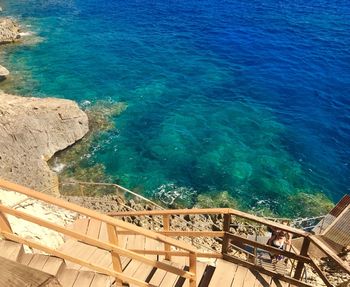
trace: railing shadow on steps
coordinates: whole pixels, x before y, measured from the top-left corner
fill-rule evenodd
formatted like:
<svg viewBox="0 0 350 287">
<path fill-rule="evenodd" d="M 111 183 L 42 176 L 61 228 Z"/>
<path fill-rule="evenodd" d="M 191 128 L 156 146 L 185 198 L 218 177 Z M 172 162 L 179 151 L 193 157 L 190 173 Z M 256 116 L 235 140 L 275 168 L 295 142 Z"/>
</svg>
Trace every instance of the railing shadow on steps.
<svg viewBox="0 0 350 287">
<path fill-rule="evenodd" d="M 72 230 L 68 228 L 29 214 L 4 205 L 0 204 L 0 234 L 3 238 L 17 242 L 46 253 L 66 260 L 88 268 L 97 272 L 117 278 L 116 279 L 117 286 L 121 286 L 123 282 L 140 286 L 152 286 L 151 284 L 123 274 L 121 263 L 120 256 L 124 256 L 129 258 L 176 275 L 188 280 L 190 287 L 196 287 L 196 270 L 197 250 L 192 246 L 175 239 L 157 233 L 111 217 L 52 196 L 35 191 L 17 184 L 0 179 L 0 188 L 7 191 L 23 194 L 33 199 L 44 202 L 51 205 L 75 212 L 86 217 L 98 220 L 106 224 L 109 238 L 109 242 L 105 242 Z M 75 239 L 80 242 L 108 251 L 111 255 L 113 265 L 113 269 L 108 269 L 80 259 L 69 254 L 48 247 L 33 240 L 22 237 L 13 233 L 9 222 L 6 215 L 11 215 L 21 219 L 55 231 Z M 189 267 L 188 271 L 176 267 L 166 263 L 151 259 L 139 253 L 118 246 L 118 233 L 116 227 L 132 233 L 150 238 L 168 246 L 172 246 L 177 249 L 179 254 L 188 257 Z"/>
<path fill-rule="evenodd" d="M 214 258 L 220 258 L 251 269 L 296 286 L 313 286 L 308 281 L 307 274 L 312 272 L 318 275 L 325 286 L 329 287 L 333 286 L 320 266 L 320 262 L 309 256 L 309 252 L 310 248 L 320 250 L 318 251 L 324 255 L 320 257 L 326 258 L 331 261 L 340 270 L 350 275 L 350 267 L 332 250 L 315 236 L 310 233 L 282 224 L 268 220 L 246 213 L 237 210 L 226 208 L 221 208 L 217 209 L 186 209 L 164 210 L 153 210 L 114 212 L 109 213 L 110 216 L 118 217 L 129 216 L 144 216 L 159 217 L 163 224 L 163 229 L 157 232 L 175 238 L 218 238 L 221 246 L 221 253 L 208 253 L 198 252 L 197 257 Z M 249 226 L 255 227 L 255 232 L 260 229 L 271 230 L 282 230 L 288 233 L 292 238 L 299 238 L 302 242 L 300 250 L 295 249 L 292 245 L 286 250 L 282 250 L 269 245 L 265 242 L 258 242 L 257 235 L 250 238 L 238 232 L 232 222 L 243 221 L 249 222 Z M 191 230 L 179 230 L 171 224 L 175 217 L 180 215 L 193 216 L 211 216 L 215 215 L 222 218 L 221 229 L 216 231 L 208 230 L 195 231 Z M 282 255 L 286 262 L 272 263 L 270 265 L 259 263 L 258 253 L 263 253 L 269 255 Z M 165 245 L 163 253 L 169 260 L 174 254 L 169 245 Z M 276 267 L 279 263 L 283 264 L 286 269 L 284 273 Z M 147 254 L 156 254 L 157 251 L 147 251 Z M 123 231 L 119 234 L 130 234 L 130 231 Z M 133 250 L 142 254 L 144 250 Z M 235 255 L 240 252 L 239 256 Z"/>
</svg>

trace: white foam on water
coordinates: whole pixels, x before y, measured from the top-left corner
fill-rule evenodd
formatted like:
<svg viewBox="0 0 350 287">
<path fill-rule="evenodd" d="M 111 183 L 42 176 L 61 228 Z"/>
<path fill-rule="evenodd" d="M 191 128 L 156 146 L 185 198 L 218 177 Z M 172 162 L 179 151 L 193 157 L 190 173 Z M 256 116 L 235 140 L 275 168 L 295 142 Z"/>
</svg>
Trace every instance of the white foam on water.
<svg viewBox="0 0 350 287">
<path fill-rule="evenodd" d="M 66 165 L 62 163 L 59 163 L 55 162 L 55 164 L 50 168 L 55 172 L 60 173 L 64 169 Z"/>
</svg>

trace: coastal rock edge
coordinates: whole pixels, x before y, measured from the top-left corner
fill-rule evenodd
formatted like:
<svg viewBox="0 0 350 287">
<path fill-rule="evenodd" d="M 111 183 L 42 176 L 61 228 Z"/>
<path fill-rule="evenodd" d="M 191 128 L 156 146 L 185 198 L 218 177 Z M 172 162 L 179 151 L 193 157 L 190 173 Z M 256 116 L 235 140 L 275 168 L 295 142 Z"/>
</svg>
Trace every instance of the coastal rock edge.
<svg viewBox="0 0 350 287">
<path fill-rule="evenodd" d="M 89 131 L 88 122 L 88 117 L 78 106 L 75 102 L 68 100 L 52 98 L 43 98 L 23 97 L 5 94 L 0 94 L 0 177 L 38 190 L 50 193 L 58 193 L 58 186 L 57 188 L 58 179 L 57 175 L 49 167 L 47 162 L 56 152 L 64 149 L 73 144 L 84 136 Z"/>
<path fill-rule="evenodd" d="M 12 43 L 20 39 L 20 28 L 18 24 L 13 20 L 14 19 L 1 17 L 0 20 L 0 44 Z"/>
</svg>

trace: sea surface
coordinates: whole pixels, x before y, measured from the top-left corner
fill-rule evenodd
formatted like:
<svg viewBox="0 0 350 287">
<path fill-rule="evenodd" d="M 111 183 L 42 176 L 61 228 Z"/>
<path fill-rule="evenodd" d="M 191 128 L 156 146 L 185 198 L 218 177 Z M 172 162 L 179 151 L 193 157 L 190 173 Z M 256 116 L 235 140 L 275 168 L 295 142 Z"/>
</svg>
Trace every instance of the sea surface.
<svg viewBox="0 0 350 287">
<path fill-rule="evenodd" d="M 29 36 L 24 37 L 28 44 L 8 47 L 1 61 L 12 73 L 12 81 L 0 85 L 5 91 L 24 95 L 61 97 L 74 100 L 84 107 L 101 101 L 108 105 L 122 101 L 128 106 L 121 115 L 115 118 L 116 128 L 100 137 L 85 160 L 85 164 L 92 165 L 102 162 L 108 175 L 121 184 L 151 196 L 182 196 L 190 202 L 195 201 L 198 194 L 216 194 L 226 190 L 245 209 L 261 206 L 283 215 L 286 201 L 301 192 L 310 194 L 321 193 L 335 201 L 350 191 L 350 3 L 346 0 L 226 0 L 141 0 L 118 1 L 114 0 L 5 0 L 0 2 L 5 14 L 18 18 Z"/>
</svg>

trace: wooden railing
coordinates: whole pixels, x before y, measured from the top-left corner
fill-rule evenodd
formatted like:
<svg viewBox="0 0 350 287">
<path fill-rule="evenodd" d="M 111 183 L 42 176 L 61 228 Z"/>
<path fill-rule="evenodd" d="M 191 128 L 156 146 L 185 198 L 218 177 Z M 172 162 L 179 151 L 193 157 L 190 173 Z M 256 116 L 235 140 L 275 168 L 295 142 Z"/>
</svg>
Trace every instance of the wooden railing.
<svg viewBox="0 0 350 287">
<path fill-rule="evenodd" d="M 59 188 L 61 195 L 69 195 L 92 196 L 111 194 L 121 196 L 125 198 L 130 197 L 133 199 L 137 199 L 138 201 L 150 204 L 153 208 L 158 209 L 164 210 L 165 208 L 151 200 L 120 185 L 112 183 L 97 183 L 93 182 L 73 181 L 64 181 L 59 183 Z M 99 189 L 103 190 L 99 193 L 95 191 Z M 78 188 L 74 188 L 75 185 Z"/>
<path fill-rule="evenodd" d="M 118 282 L 124 282 L 141 286 L 153 286 L 150 284 L 123 274 L 120 262 L 120 255 L 127 257 L 180 276 L 188 280 L 191 287 L 196 287 L 196 266 L 197 250 L 190 245 L 177 240 L 134 225 L 91 210 L 33 190 L 4 180 L 0 180 L 0 188 L 10 191 L 21 193 L 31 198 L 68 210 L 78 213 L 105 223 L 109 232 L 109 242 L 105 242 L 45 220 L 4 205 L 0 204 L 0 233 L 4 238 L 21 243 L 49 254 L 53 255 L 89 268 L 98 272 L 115 277 Z M 33 240 L 27 239 L 13 233 L 10 223 L 7 219 L 6 215 L 11 215 L 27 221 L 50 229 L 76 239 L 81 242 L 87 244 L 109 251 L 111 254 L 113 265 L 113 270 L 102 267 L 80 259 L 71 255 L 48 247 Z M 181 255 L 189 257 L 189 271 L 184 270 L 159 261 L 150 259 L 136 252 L 118 246 L 118 236 L 117 227 L 133 233 L 153 239 L 181 251 Z"/>
<path fill-rule="evenodd" d="M 108 214 L 111 216 L 121 217 L 126 216 L 142 216 L 161 217 L 164 223 L 162 229 L 157 233 L 173 237 L 182 237 L 197 238 L 201 237 L 214 238 L 220 238 L 221 246 L 221 254 L 216 253 L 198 252 L 197 257 L 219 258 L 254 269 L 265 274 L 297 286 L 312 286 L 305 281 L 306 267 L 315 271 L 319 276 L 327 287 L 332 286 L 327 277 L 321 269 L 318 262 L 309 256 L 308 251 L 311 244 L 322 250 L 326 257 L 331 260 L 342 270 L 350 275 L 350 267 L 343 261 L 325 244 L 312 234 L 283 224 L 261 218 L 247 213 L 232 209 L 226 208 L 221 208 L 217 209 L 189 209 L 137 211 L 119 212 L 113 212 Z M 241 234 L 237 234 L 232 227 L 232 216 L 237 220 L 248 222 L 252 224 L 272 230 L 282 230 L 288 233 L 294 238 L 302 238 L 302 244 L 299 251 L 294 249 L 288 250 L 282 250 L 269 245 L 252 240 Z M 222 219 L 222 230 L 218 231 L 204 230 L 199 231 L 187 230 L 175 230 L 171 223 L 173 217 L 180 215 L 220 215 Z M 268 253 L 282 255 L 291 263 L 289 264 L 290 271 L 285 275 L 267 269 L 257 264 L 256 259 L 256 250 L 262 250 Z M 238 258 L 229 251 L 231 247 L 247 255 L 246 259 Z M 169 251 L 169 247 L 165 246 L 165 250 L 161 252 L 169 259 L 175 254 Z M 251 247 L 255 252 L 247 251 L 247 247 Z M 125 234 L 130 234 L 129 230 L 122 233 Z M 135 252 L 145 252 L 141 250 L 135 250 Z M 147 254 L 152 251 L 147 251 Z M 176 255 L 181 257 L 181 254 Z"/>
</svg>

